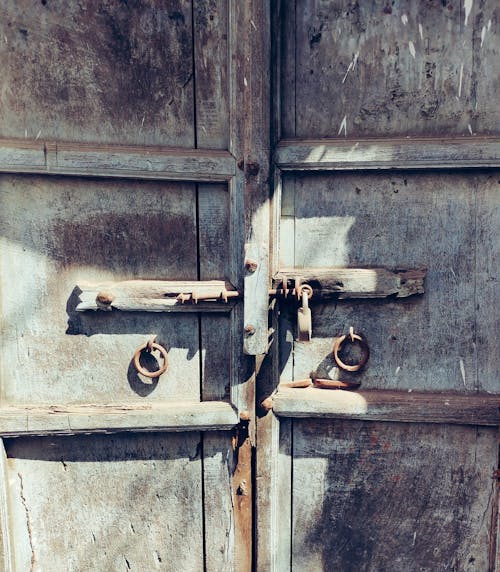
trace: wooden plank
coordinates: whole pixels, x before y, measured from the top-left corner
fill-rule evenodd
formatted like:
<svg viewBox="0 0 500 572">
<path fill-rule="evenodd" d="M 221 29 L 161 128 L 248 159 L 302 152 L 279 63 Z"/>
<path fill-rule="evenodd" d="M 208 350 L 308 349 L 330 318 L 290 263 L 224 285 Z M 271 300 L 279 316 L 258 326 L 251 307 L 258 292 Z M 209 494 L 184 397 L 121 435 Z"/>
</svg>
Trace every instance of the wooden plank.
<svg viewBox="0 0 500 572">
<path fill-rule="evenodd" d="M 234 469 L 233 464 L 233 451 L 231 443 L 231 434 L 227 432 L 210 432 L 203 434 L 203 469 L 204 513 L 205 559 L 204 569 L 208 572 L 229 572 L 234 570 L 235 534 L 234 511 L 231 476 Z"/>
<path fill-rule="evenodd" d="M 67 175 L 120 178 L 199 181 L 229 181 L 235 172 L 235 160 L 229 152 L 220 150 L 195 150 L 160 147 L 143 147 L 119 145 L 107 145 L 76 143 L 71 144 L 43 142 L 28 142 L 20 140 L 0 140 L 0 172 L 9 172 L 57 175 Z"/>
<path fill-rule="evenodd" d="M 313 296 L 310 302 L 330 299 L 367 298 L 385 298 L 390 296 L 401 298 L 424 293 L 424 280 L 426 273 L 426 269 L 402 270 L 391 271 L 384 268 L 372 268 L 368 269 L 352 268 L 332 268 L 328 269 L 322 268 L 283 268 L 272 278 L 276 289 L 285 281 L 300 279 L 301 284 L 309 284 L 313 289 Z"/>
<path fill-rule="evenodd" d="M 497 457 L 496 429 L 453 426 L 393 424 L 357 421 L 321 420 L 294 420 L 293 447 L 293 525 L 292 566 L 294 570 L 357 570 L 361 569 L 382 570 L 388 566 L 400 570 L 437 570 L 447 565 L 458 570 L 488 570 L 489 531 L 491 524 L 491 504 L 495 495 L 490 476 Z"/>
<path fill-rule="evenodd" d="M 228 73 L 229 57 L 228 34 L 229 0 L 199 0 L 193 3 L 194 67 L 195 79 L 196 117 L 196 140 L 198 148 L 221 149 L 227 149 L 229 140 L 229 90 Z"/>
<path fill-rule="evenodd" d="M 299 379 L 316 370 L 319 376 L 352 380 L 338 370 L 332 356 L 333 338 L 348 332 L 350 325 L 367 340 L 371 350 L 370 360 L 362 373 L 354 377 L 363 384 L 363 389 L 411 389 L 415 391 L 458 391 L 471 392 L 477 389 L 477 348 L 474 344 L 476 282 L 475 269 L 476 249 L 483 247 L 476 243 L 476 208 L 475 186 L 488 185 L 488 174 L 476 172 L 474 176 L 464 173 L 374 173 L 338 173 L 334 176 L 321 174 L 297 174 L 295 184 L 295 268 L 346 267 L 427 268 L 424 295 L 398 300 L 345 300 L 336 304 L 326 303 L 312 305 L 313 338 L 310 344 L 297 343 L 284 359 L 294 363 L 295 373 L 286 380 Z M 283 306 L 282 313 L 293 315 L 296 309 Z"/>
<path fill-rule="evenodd" d="M 297 388 L 281 387 L 273 397 L 273 410 L 277 415 L 287 417 L 327 417 L 415 423 L 448 423 L 470 425 L 496 426 L 500 424 L 500 396 L 485 394 L 466 394 L 390 391 L 385 390 L 347 391 L 321 389 L 312 387 L 306 388 Z"/>
<path fill-rule="evenodd" d="M 201 435 L 197 432 L 179 434 L 165 434 L 81 435 L 77 437 L 23 438 L 9 440 L 7 446 L 12 525 L 17 544 L 13 547 L 17 570 L 154 570 L 158 569 L 203 570 L 203 515 L 201 467 Z M 185 548 L 189 538 L 189 549 Z"/>
<path fill-rule="evenodd" d="M 207 311 L 206 302 L 221 302 L 217 304 L 210 304 L 209 309 L 222 308 L 218 311 L 230 311 L 229 301 L 233 300 L 239 296 L 233 285 L 224 280 L 184 281 L 135 280 L 120 282 L 88 283 L 80 282 L 76 287 L 80 301 L 74 310 L 81 312 L 90 310 L 112 311 L 110 310 L 155 312 L 192 310 Z M 224 303 L 226 296 L 228 300 Z M 195 301 L 199 300 L 200 305 Z"/>
<path fill-rule="evenodd" d="M 194 146 L 194 115 L 192 7 L 190 0 L 181 0 L 160 6 L 153 0 L 143 0 L 130 4 L 107 4 L 93 11 L 86 6 L 57 0 L 51 4 L 41 4 L 35 12 L 29 0 L 7 1 L 3 6 L 0 28 L 3 91 L 0 95 L 0 136 L 53 141 L 79 141 L 144 145 L 173 145 L 190 148 Z"/>
<path fill-rule="evenodd" d="M 458 138 L 441 139 L 435 138 L 373 139 L 359 139 L 346 141 L 329 139 L 319 140 L 281 140 L 275 151 L 274 160 L 279 168 L 283 170 L 333 171 L 337 170 L 432 169 L 456 169 L 500 166 L 500 139 L 496 137 L 479 136 L 470 139 Z"/>
<path fill-rule="evenodd" d="M 11 530 L 9 514 L 8 483 L 7 461 L 4 440 L 0 438 L 0 544 L 1 548 L 0 553 L 0 569 L 6 572 L 14 572 L 14 565 L 12 560 L 11 539 Z"/>
<path fill-rule="evenodd" d="M 0 434 L 4 437 L 27 435 L 68 435 L 80 433 L 158 431 L 168 431 L 172 432 L 229 429 L 238 422 L 237 414 L 229 403 L 218 401 L 188 403 L 182 402 L 146 404 L 142 403 L 120 405 L 87 405 L 71 406 L 3 407 L 0 411 Z"/>
<path fill-rule="evenodd" d="M 284 84 L 284 89 L 296 94 L 296 137 L 350 138 L 355 141 L 358 137 L 425 136 L 441 137 L 445 134 L 472 139 L 477 134 L 498 134 L 499 116 L 496 98 L 498 83 L 491 71 L 498 69 L 499 48 L 494 39 L 497 32 L 496 0 L 489 0 L 463 5 L 433 3 L 424 10 L 418 3 L 407 0 L 385 6 L 379 3 L 358 3 L 351 9 L 318 0 L 307 0 L 300 2 L 283 2 L 284 10 L 295 13 L 296 29 L 290 32 L 295 35 L 296 48 L 283 63 L 283 68 L 296 67 L 296 84 Z M 287 102 L 294 95 L 282 95 Z"/>
<path fill-rule="evenodd" d="M 500 351 L 498 343 L 498 332 L 500 332 L 500 313 L 492 309 L 498 307 L 500 275 L 500 194 L 498 190 L 499 172 L 497 171 L 474 181 L 476 200 L 475 241 L 476 239 L 474 285 L 476 309 L 475 328 L 475 343 L 477 344 L 478 390 L 500 393 L 500 382 L 497 375 L 500 370 Z"/>
<path fill-rule="evenodd" d="M 136 403 L 139 396 L 147 401 L 200 400 L 200 365 L 198 319 L 196 315 L 117 312 L 76 312 L 77 294 L 74 289 L 79 281 L 118 282 L 136 279 L 197 280 L 196 197 L 194 185 L 180 183 L 92 180 L 1 175 L 0 180 L 0 263 L 2 298 L 2 397 L 5 404 L 48 404 L 101 402 Z M 169 369 L 160 379 L 152 382 L 141 379 L 131 363 L 135 350 L 154 334 L 169 353 Z"/>
<path fill-rule="evenodd" d="M 251 260 L 252 270 L 247 267 L 244 282 L 244 327 L 245 331 L 244 344 L 244 350 L 246 354 L 251 355 L 263 354 L 267 351 L 268 339 L 268 311 L 269 301 L 268 296 L 269 276 L 268 272 L 269 262 L 269 253 L 265 246 L 254 243 L 247 244 L 245 252 L 247 262 Z M 255 262 L 256 268 L 252 268 Z"/>
</svg>

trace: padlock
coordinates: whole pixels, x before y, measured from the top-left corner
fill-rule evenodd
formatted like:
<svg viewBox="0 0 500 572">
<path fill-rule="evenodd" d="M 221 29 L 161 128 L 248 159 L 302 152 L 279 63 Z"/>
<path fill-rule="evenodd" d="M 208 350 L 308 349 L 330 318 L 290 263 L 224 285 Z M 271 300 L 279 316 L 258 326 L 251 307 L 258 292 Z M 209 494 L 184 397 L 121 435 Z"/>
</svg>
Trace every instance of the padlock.
<svg viewBox="0 0 500 572">
<path fill-rule="evenodd" d="M 309 295 L 312 294 L 312 289 L 308 289 L 304 285 L 301 289 L 301 305 L 298 309 L 297 318 L 298 341 L 307 342 L 311 341 L 312 335 L 312 318 L 311 311 L 309 307 Z"/>
</svg>

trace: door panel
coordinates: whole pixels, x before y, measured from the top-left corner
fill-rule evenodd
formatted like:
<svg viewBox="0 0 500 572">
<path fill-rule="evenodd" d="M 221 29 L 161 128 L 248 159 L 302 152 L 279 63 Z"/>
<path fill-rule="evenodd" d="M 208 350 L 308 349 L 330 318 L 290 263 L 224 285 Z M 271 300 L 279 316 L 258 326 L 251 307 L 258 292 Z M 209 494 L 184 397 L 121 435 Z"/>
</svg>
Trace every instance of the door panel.
<svg viewBox="0 0 500 572">
<path fill-rule="evenodd" d="M 484 258 L 492 259 L 499 250 L 491 229 L 498 225 L 498 194 L 496 173 L 390 173 L 284 175 L 280 261 L 280 267 L 373 267 L 402 268 L 427 267 L 424 295 L 402 299 L 340 301 L 328 304 L 311 302 L 313 313 L 313 339 L 310 344 L 296 343 L 282 345 L 281 366 L 289 377 L 292 359 L 294 379 L 300 379 L 317 369 L 319 377 L 355 379 L 360 375 L 339 371 L 332 356 L 332 339 L 348 330 L 350 325 L 361 331 L 372 348 L 369 366 L 362 375 L 363 388 L 419 390 L 494 391 L 498 388 L 494 361 L 485 357 L 485 340 L 493 339 L 498 323 L 491 317 L 479 321 L 475 309 L 484 303 L 485 289 L 498 282 L 498 272 Z M 293 329 L 295 308 L 291 305 L 282 309 L 283 329 L 292 323 L 291 340 L 296 333 Z M 489 213 L 487 222 L 478 213 Z M 481 341 L 476 332 L 476 327 L 481 327 Z"/>
<path fill-rule="evenodd" d="M 309 138 L 344 136 L 348 137 L 442 135 L 465 135 L 497 132 L 499 123 L 496 95 L 498 88 L 498 73 L 490 76 L 490 70 L 498 68 L 498 43 L 495 39 L 497 20 L 497 6 L 494 0 L 462 4 L 434 1 L 410 2 L 349 2 L 309 0 L 282 3 L 283 35 L 282 116 L 282 136 Z"/>
<path fill-rule="evenodd" d="M 488 549 L 495 485 L 491 481 L 491 473 L 496 463 L 495 429 L 451 426 L 427 426 L 420 424 L 403 424 L 329 420 L 293 420 L 292 549 L 292 569 L 356 571 L 404 570 L 410 572 L 449 570 L 477 571 L 488 570 Z"/>
</svg>

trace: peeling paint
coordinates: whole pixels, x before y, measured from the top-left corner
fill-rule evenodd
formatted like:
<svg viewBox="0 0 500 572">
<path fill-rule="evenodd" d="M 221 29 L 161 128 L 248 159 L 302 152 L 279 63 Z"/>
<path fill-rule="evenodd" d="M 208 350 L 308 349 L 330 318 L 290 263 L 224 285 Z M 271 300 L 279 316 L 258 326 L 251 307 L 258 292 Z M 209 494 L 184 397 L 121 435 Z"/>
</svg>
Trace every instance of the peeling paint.
<svg viewBox="0 0 500 572">
<path fill-rule="evenodd" d="M 410 53 L 415 60 L 416 54 L 416 52 L 414 44 L 412 41 L 408 41 L 410 42 L 408 44 Z"/>
<path fill-rule="evenodd" d="M 459 361 L 460 369 L 464 386 L 465 387 L 466 387 L 466 383 L 465 368 L 464 363 L 462 358 L 461 357 Z"/>
<path fill-rule="evenodd" d="M 338 135 L 340 135 L 343 129 L 344 131 L 344 136 L 347 137 L 347 116 L 344 116 L 344 117 L 340 125 L 340 127 L 338 131 Z"/>
<path fill-rule="evenodd" d="M 350 63 L 344 76 L 342 80 L 342 83 L 344 83 L 347 77 L 350 72 L 351 71 L 355 69 L 359 56 L 359 51 L 355 53 L 353 59 Z"/>
<path fill-rule="evenodd" d="M 461 96 L 462 91 L 463 73 L 464 65 L 462 62 L 460 69 L 459 78 L 458 97 L 459 99 Z"/>
<path fill-rule="evenodd" d="M 424 40 L 423 31 L 422 23 L 421 25 L 420 22 L 418 26 L 419 32 L 419 34 L 422 41 Z"/>
<path fill-rule="evenodd" d="M 464 0 L 464 5 L 465 15 L 464 26 L 467 26 L 468 22 L 468 19 L 472 8 L 473 2 L 473 0 Z"/>
<path fill-rule="evenodd" d="M 405 14 L 404 13 L 401 17 L 402 22 L 405 27 L 408 23 L 408 16 Z"/>
<path fill-rule="evenodd" d="M 487 30 L 486 26 L 483 26 L 481 32 L 481 47 L 482 49 L 483 45 Z"/>
</svg>

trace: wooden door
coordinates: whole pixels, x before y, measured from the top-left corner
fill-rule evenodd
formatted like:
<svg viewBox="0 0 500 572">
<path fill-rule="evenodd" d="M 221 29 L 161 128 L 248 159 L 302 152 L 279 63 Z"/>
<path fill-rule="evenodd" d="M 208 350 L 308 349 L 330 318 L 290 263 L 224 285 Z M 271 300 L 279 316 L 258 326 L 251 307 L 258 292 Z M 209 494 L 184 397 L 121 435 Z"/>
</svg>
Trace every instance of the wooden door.
<svg viewBox="0 0 500 572">
<path fill-rule="evenodd" d="M 297 301 L 277 300 L 273 315 L 275 335 L 273 359 L 261 369 L 257 445 L 258 570 L 405 571 L 490 571 L 498 569 L 498 393 L 498 211 L 498 71 L 497 8 L 495 2 L 347 2 L 299 0 L 275 3 L 273 16 L 275 129 L 272 269 L 276 288 L 295 288 L 300 280 L 312 284 L 312 341 L 297 341 Z M 371 357 L 360 373 L 342 371 L 332 355 L 334 340 L 352 328 L 368 342 Z M 358 391 L 337 391 L 316 387 L 290 387 L 290 383 L 309 379 L 313 377 L 362 383 Z M 408 277 L 426 277 L 409 297 L 400 296 Z M 400 273 L 390 288 L 386 288 L 385 271 Z"/>
<path fill-rule="evenodd" d="M 250 51 L 264 48 L 260 9 L 227 0 L 203 1 L 178 0 L 125 2 L 6 1 L 0 9 L 0 161 L 1 377 L 0 400 L 1 469 L 0 506 L 0 568 L 11 571 L 249 570 L 252 556 L 251 418 L 254 406 L 254 358 L 248 356 L 267 343 L 267 269 L 264 263 L 257 274 L 244 271 L 244 243 L 258 260 L 267 256 L 267 242 L 256 246 L 249 219 L 245 220 L 244 199 L 247 192 L 251 213 L 266 174 L 266 136 L 255 125 L 264 105 L 247 110 L 263 76 Z M 168 371 L 152 379 L 139 375 L 132 359 L 136 350 L 153 336 L 168 355 Z M 252 330 L 244 330 L 243 282 L 252 303 L 244 305 L 263 315 Z M 214 300 L 192 303 L 212 279 L 223 285 Z M 140 365 L 156 372 L 163 362 L 142 351 Z M 185 304 L 174 298 L 179 292 L 188 296 Z M 241 294 L 225 301 L 226 290 Z"/>
</svg>

